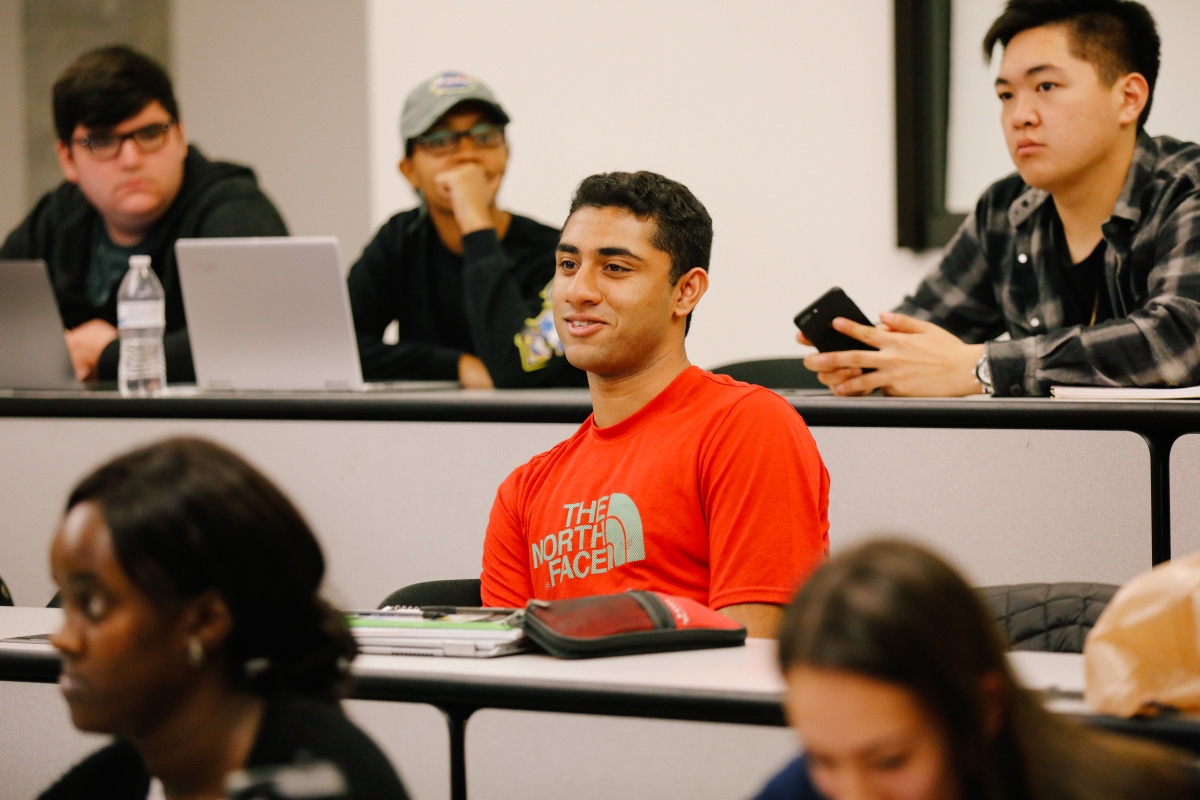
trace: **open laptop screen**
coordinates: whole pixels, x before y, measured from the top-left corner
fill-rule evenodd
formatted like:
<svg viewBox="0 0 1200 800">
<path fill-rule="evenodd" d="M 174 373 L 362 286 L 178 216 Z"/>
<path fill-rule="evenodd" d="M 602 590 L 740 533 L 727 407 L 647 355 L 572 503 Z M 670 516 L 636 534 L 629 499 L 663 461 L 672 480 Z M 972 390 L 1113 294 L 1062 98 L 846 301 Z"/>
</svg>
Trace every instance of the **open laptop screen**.
<svg viewBox="0 0 1200 800">
<path fill-rule="evenodd" d="M 198 388 L 207 390 L 222 389 L 290 391 L 318 391 L 359 389 L 363 383 L 348 297 L 335 237 L 275 237 L 265 238 L 181 239 L 175 244 Z"/>
<path fill-rule="evenodd" d="M 77 387 L 64 337 L 63 326 L 45 263 L 39 260 L 21 261 L 0 260 L 0 389 L 67 389 Z"/>
</svg>

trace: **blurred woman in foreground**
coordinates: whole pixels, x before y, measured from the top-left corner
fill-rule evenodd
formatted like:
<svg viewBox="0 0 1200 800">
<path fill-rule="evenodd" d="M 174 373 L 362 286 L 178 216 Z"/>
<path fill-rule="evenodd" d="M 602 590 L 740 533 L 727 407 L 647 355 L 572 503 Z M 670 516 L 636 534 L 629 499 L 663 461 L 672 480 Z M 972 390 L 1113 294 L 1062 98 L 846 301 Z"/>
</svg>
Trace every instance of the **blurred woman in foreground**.
<svg viewBox="0 0 1200 800">
<path fill-rule="evenodd" d="M 212 799 L 225 796 L 227 776 L 240 769 L 318 759 L 336 764 L 349 788 L 344 797 L 401 800 L 407 796 L 396 774 L 376 745 L 343 715 L 337 700 L 356 649 L 341 616 L 318 596 L 325 562 L 315 537 L 295 507 L 270 481 L 234 453 L 202 440 L 175 439 L 133 451 L 97 469 L 73 490 L 51 548 L 52 575 L 61 592 L 65 622 L 51 640 L 62 656 L 60 686 L 77 729 L 116 734 L 116 741 L 82 761 L 43 794 L 44 798 Z"/>
<path fill-rule="evenodd" d="M 786 681 L 785 710 L 806 751 L 768 784 L 758 800 L 885 798 L 892 800 L 1098 800 L 1195 797 L 1200 786 L 1195 769 L 1185 756 L 1145 742 L 1089 730 L 1045 710 L 1036 695 L 1018 685 L 1008 664 L 997 627 L 974 592 L 950 566 L 921 547 L 880 540 L 835 557 L 810 577 L 786 611 L 779 638 L 779 659 Z"/>
</svg>

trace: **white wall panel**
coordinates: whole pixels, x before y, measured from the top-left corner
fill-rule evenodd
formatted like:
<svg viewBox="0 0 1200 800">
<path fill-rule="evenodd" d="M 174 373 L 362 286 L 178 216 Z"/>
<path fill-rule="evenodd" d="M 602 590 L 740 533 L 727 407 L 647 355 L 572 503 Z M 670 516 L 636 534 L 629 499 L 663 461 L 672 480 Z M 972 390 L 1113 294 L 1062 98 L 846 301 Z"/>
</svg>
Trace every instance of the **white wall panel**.
<svg viewBox="0 0 1200 800">
<path fill-rule="evenodd" d="M 553 0 L 512 0 L 499 5 L 481 0 L 460 0 L 451 21 L 444 6 L 388 0 L 368 0 L 372 222 L 376 225 L 414 201 L 395 165 L 401 153 L 397 121 L 404 96 L 421 80 L 443 69 L 467 70 L 487 81 L 510 114 L 513 155 L 501 198 L 506 207 L 556 225 L 563 223 L 573 188 L 585 175 L 608 170 L 653 169 L 688 185 L 713 214 L 715 230 L 711 291 L 701 304 L 688 342 L 694 362 L 707 366 L 748 358 L 799 354 L 791 318 L 832 284 L 842 285 L 870 315 L 896 304 L 916 283 L 932 259 L 895 249 L 892 33 L 891 1 L 859 0 L 849 3 L 683 0 L 564 3 Z"/>
</svg>

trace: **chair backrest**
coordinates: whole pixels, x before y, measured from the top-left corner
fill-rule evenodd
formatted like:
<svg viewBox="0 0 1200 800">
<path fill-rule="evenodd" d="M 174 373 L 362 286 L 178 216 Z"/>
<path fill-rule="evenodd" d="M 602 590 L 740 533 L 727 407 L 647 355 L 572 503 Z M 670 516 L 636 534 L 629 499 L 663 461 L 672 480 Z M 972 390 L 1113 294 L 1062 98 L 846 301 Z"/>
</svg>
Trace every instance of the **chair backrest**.
<svg viewBox="0 0 1200 800">
<path fill-rule="evenodd" d="M 814 374 L 802 365 L 803 358 L 777 358 L 740 362 L 723 365 L 712 369 L 713 373 L 726 375 L 737 380 L 762 386 L 773 389 L 825 389 Z"/>
<path fill-rule="evenodd" d="M 1004 632 L 1011 650 L 1081 653 L 1087 635 L 1119 587 L 1114 585 L 1091 583 L 1043 583 L 985 587 L 978 590 Z"/>
<path fill-rule="evenodd" d="M 481 581 L 477 579 L 457 579 L 432 581 L 417 583 L 406 586 L 392 593 L 380 604 L 380 608 L 387 606 L 426 606 L 437 605 L 446 606 L 477 607 L 482 605 L 481 592 Z"/>
</svg>

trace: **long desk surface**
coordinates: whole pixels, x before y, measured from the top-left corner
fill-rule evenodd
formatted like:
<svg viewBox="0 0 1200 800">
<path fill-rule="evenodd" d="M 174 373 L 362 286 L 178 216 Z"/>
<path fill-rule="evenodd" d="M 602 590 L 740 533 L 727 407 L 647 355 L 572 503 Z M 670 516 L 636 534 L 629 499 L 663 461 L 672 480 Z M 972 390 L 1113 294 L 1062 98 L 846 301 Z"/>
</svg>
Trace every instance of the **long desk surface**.
<svg viewBox="0 0 1200 800">
<path fill-rule="evenodd" d="M 780 706 L 783 684 L 776 665 L 775 641 L 749 638 L 747 646 L 578 660 L 565 660 L 534 653 L 486 659 L 359 655 L 352 664 L 354 698 L 447 705 L 550 711 L 782 726 L 786 724 Z M 1084 676 L 1081 655 L 1014 651 L 1010 661 L 1027 685 L 1051 695 L 1057 711 L 1083 714 L 1082 695 Z M 58 655 L 45 644 L 17 644 L 0 641 L 0 680 L 55 682 L 59 668 Z M 0 608 L 0 639 L 49 633 L 59 627 L 62 612 L 58 609 Z"/>
<path fill-rule="evenodd" d="M 233 392 L 197 392 L 183 389 L 171 397 L 124 399 L 117 392 L 92 390 L 49 392 L 0 390 L 0 417 L 48 417 L 358 421 L 539 422 L 582 423 L 592 411 L 587 389 L 511 390 L 462 390 L 277 393 Z M 877 396 L 841 398 L 819 390 L 782 390 L 778 392 L 813 426 L 1009 429 L 1072 430 L 1112 430 L 1142 432 L 1200 432 L 1200 401 L 1128 402 L 1063 401 L 1040 398 L 893 398 Z"/>
<path fill-rule="evenodd" d="M 353 663 L 353 698 L 430 704 L 445 712 L 450 728 L 452 798 L 466 798 L 465 724 L 474 711 L 485 708 L 781 726 L 786 724 L 780 703 L 783 686 L 775 664 L 775 642 L 752 638 L 742 647 L 567 661 L 536 653 L 489 659 L 467 659 L 360 655 Z M 1043 693 L 1050 708 L 1118 731 L 1152 737 L 1195 748 L 1200 737 L 1200 724 L 1191 718 L 1143 722 L 1096 717 L 1083 705 L 1084 672 L 1082 655 L 1013 651 L 1009 661 L 1024 684 Z M 0 681 L 55 682 L 59 669 L 58 655 L 47 645 L 0 643 Z M 49 633 L 61 623 L 61 611 L 56 609 L 0 608 L 0 639 Z"/>
<path fill-rule="evenodd" d="M 590 397 L 585 389 L 464 391 L 457 390 L 315 393 L 198 392 L 184 388 L 162 398 L 126 399 L 111 391 L 33 392 L 0 391 L 0 417 L 237 420 L 387 421 L 509 423 L 581 423 L 591 412 Z M 821 391 L 796 390 L 779 392 L 811 426 L 859 427 L 1127 431 L 1141 435 L 1150 452 L 1151 563 L 1159 564 L 1171 557 L 1170 490 L 1170 454 L 1175 441 L 1182 435 L 1200 432 L 1200 401 L 1128 402 L 1087 402 L 1026 398 L 840 398 Z"/>
</svg>

